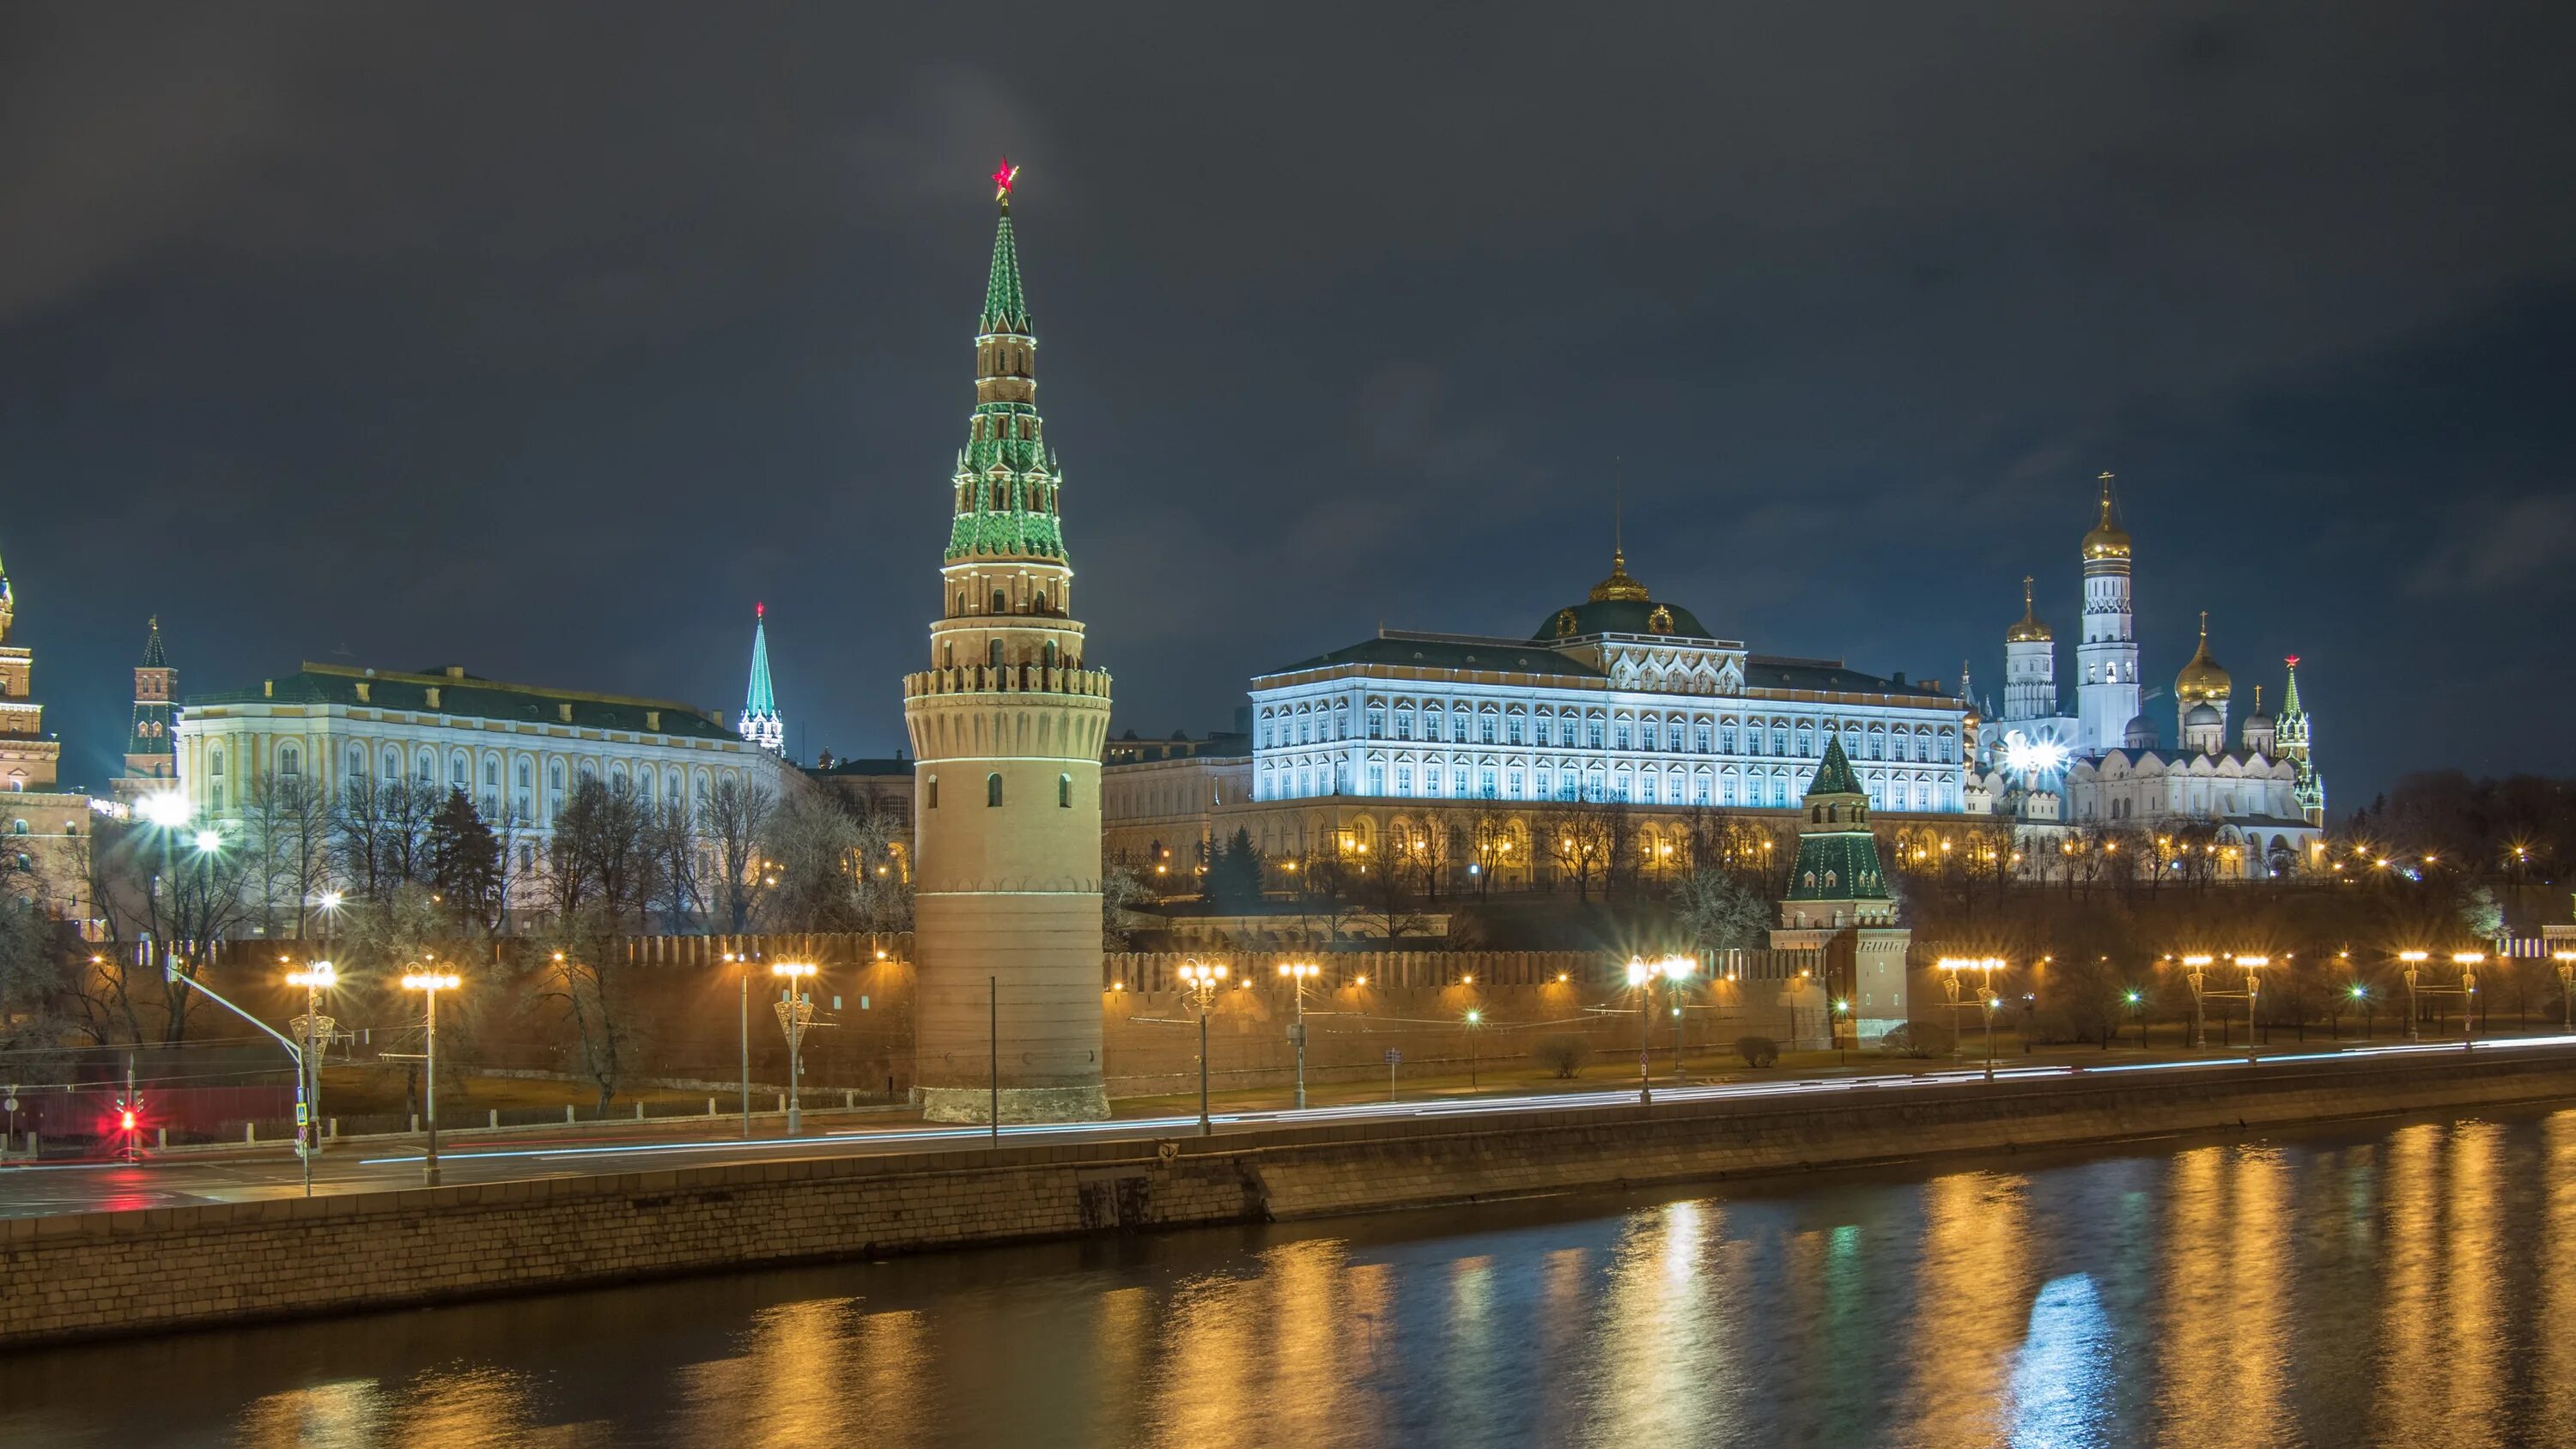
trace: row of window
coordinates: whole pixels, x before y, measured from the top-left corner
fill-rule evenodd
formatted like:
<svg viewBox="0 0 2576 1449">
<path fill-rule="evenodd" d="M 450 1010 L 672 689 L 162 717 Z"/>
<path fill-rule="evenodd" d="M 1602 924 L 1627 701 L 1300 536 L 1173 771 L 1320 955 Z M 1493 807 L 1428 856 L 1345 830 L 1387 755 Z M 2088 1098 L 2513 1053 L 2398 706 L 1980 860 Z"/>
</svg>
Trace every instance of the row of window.
<svg viewBox="0 0 2576 1449">
<path fill-rule="evenodd" d="M 998 772 L 988 773 L 985 783 L 986 803 L 987 808 L 999 808 L 1004 802 L 1003 776 Z M 922 809 L 937 809 L 940 803 L 940 778 L 935 774 L 924 777 Z M 1072 776 L 1067 773 L 1058 775 L 1057 803 L 1059 808 L 1072 808 Z"/>
<path fill-rule="evenodd" d="M 1534 715 L 1518 707 L 1445 710 L 1371 701 L 1362 712 L 1364 738 L 1523 746 L 1817 757 L 1837 727 L 1833 721 L 1662 716 L 1539 708 Z M 1856 759 L 1949 763 L 1957 761 L 1955 729 L 1847 721 L 1840 725 L 1846 753 Z M 1259 745 L 1266 749 L 1350 739 L 1348 701 L 1337 701 L 1329 706 L 1265 709 L 1258 725 Z"/>
<path fill-rule="evenodd" d="M 1373 797 L 1523 801 L 1587 800 L 1647 804 L 1786 808 L 1805 793 L 1812 772 L 1709 770 L 1690 772 L 1541 766 L 1537 767 L 1396 762 L 1370 761 L 1364 765 L 1362 794 Z M 1956 781 L 1904 775 L 1887 778 L 1865 773 L 1862 784 L 1874 806 L 1902 811 L 1954 811 L 1959 807 Z M 1349 767 L 1344 763 L 1265 768 L 1257 793 L 1266 800 L 1350 793 Z"/>
<path fill-rule="evenodd" d="M 701 809 L 709 802 L 713 775 L 703 767 L 694 770 L 694 792 L 689 768 L 679 766 L 659 767 L 612 759 L 605 770 L 611 788 L 630 788 L 647 808 L 684 802 L 692 793 Z M 389 783 L 406 779 L 420 789 L 433 790 L 442 786 L 438 750 L 423 745 L 409 753 L 388 743 L 376 754 L 364 743 L 350 743 L 346 748 L 343 779 L 350 790 L 365 789 L 371 762 L 380 766 L 374 778 Z M 570 780 L 591 781 L 602 777 L 601 765 L 596 760 L 581 760 L 570 775 L 563 759 L 546 761 L 546 820 L 565 805 Z M 523 754 L 509 765 L 513 813 L 522 821 L 536 821 L 535 760 Z M 488 819 L 501 820 L 504 767 L 500 756 L 486 753 L 482 761 L 478 808 Z M 205 803 L 214 813 L 226 810 L 226 749 L 220 742 L 208 745 Z M 281 781 L 302 779 L 307 765 L 302 744 L 282 741 L 275 750 L 275 774 Z M 474 794 L 473 766 L 467 750 L 447 751 L 444 786 Z"/>
</svg>

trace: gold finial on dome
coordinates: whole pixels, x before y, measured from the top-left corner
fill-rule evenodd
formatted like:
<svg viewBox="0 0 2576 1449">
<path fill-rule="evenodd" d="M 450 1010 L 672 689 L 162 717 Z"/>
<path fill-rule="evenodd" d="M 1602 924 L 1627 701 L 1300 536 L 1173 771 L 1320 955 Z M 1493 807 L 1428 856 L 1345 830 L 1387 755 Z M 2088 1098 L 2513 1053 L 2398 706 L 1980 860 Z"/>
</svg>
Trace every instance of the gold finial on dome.
<svg viewBox="0 0 2576 1449">
<path fill-rule="evenodd" d="M 2113 473 L 2106 471 L 2099 475 L 2099 516 L 2096 526 L 2084 536 L 2080 550 L 2086 560 L 2109 559 L 2125 559 L 2131 556 L 2131 538 L 2120 525 L 2112 495 Z"/>
<path fill-rule="evenodd" d="M 1626 573 L 1623 549 L 1614 547 L 1614 566 L 1610 576 L 1591 588 L 1589 598 L 1595 602 L 1618 600 L 1643 602 L 1649 599 L 1648 589 Z"/>
<path fill-rule="evenodd" d="M 2053 635 L 2049 628 L 2035 618 L 2034 587 L 2036 578 L 2025 575 L 2025 614 L 2008 632 L 2007 643 L 2053 641 Z"/>
<path fill-rule="evenodd" d="M 2199 645 L 2194 655 L 2176 678 L 2175 690 L 2178 701 L 2185 705 L 2228 700 L 2232 693 L 2232 677 L 2209 653 L 2207 633 L 2207 612 L 2202 610 Z"/>
</svg>

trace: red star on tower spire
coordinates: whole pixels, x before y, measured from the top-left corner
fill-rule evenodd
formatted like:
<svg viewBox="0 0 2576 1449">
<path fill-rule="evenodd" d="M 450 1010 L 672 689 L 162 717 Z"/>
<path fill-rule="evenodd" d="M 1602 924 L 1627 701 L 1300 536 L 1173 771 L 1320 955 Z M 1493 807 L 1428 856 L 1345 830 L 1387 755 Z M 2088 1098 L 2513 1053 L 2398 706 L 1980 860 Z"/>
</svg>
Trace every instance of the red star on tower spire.
<svg viewBox="0 0 2576 1449">
<path fill-rule="evenodd" d="M 1014 187 L 1020 168 L 1013 165 L 1004 157 L 990 179 L 996 184 L 996 200 L 1006 204 Z"/>
</svg>

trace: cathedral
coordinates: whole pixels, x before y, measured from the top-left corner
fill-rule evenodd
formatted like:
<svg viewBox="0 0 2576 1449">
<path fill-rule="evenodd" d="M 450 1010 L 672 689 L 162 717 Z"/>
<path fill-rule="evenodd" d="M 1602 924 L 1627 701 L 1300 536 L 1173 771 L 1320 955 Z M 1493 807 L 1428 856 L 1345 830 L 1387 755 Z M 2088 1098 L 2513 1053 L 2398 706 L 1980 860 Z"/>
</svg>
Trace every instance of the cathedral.
<svg viewBox="0 0 2576 1449">
<path fill-rule="evenodd" d="M 2079 546 L 2084 592 L 2071 708 L 2057 677 L 2054 630 L 2038 616 L 2034 578 L 2024 578 L 2024 614 L 2006 631 L 2003 707 L 1978 709 L 1976 758 L 1967 780 L 1968 809 L 2005 817 L 2033 832 L 2040 848 L 2025 848 L 2034 870 L 2044 873 L 2092 845 L 2079 835 L 2134 831 L 2154 841 L 2161 869 L 2181 850 L 2199 849 L 2215 878 L 2253 880 L 2299 870 L 2323 845 L 2324 784 L 2312 758 L 2310 722 L 2299 698 L 2296 655 L 2288 658 L 2279 715 L 2264 712 L 2261 688 L 2230 734 L 2234 679 L 2212 654 L 2207 613 L 2201 615 L 2198 647 L 2173 680 L 2174 746 L 2166 748 L 2142 688 L 2132 592 L 2134 551 L 2105 472 L 2101 477 L 2096 521 Z"/>
</svg>

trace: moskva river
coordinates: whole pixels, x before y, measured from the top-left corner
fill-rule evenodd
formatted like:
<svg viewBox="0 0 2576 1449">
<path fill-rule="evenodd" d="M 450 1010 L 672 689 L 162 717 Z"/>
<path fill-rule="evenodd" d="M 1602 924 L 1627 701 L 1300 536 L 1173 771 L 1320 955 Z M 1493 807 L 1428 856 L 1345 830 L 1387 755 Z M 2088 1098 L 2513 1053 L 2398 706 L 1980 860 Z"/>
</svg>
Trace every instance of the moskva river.
<svg viewBox="0 0 2576 1449">
<path fill-rule="evenodd" d="M 2576 1446 L 2576 1110 L 2459 1121 L 2394 1121 L 2241 1144 L 2183 1140 L 2097 1155 L 2058 1155 L 1625 1198 L 1587 1198 L 791 1271 L 80 1348 L 0 1358 L 0 1445 L 687 1446 L 1560 1446 L 2397 1446 Z"/>
</svg>

